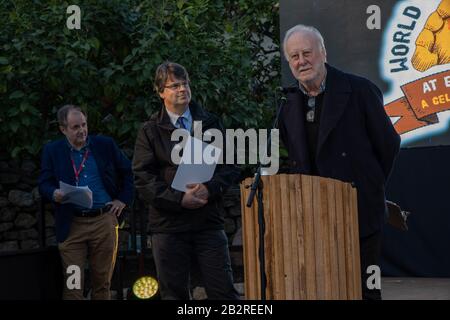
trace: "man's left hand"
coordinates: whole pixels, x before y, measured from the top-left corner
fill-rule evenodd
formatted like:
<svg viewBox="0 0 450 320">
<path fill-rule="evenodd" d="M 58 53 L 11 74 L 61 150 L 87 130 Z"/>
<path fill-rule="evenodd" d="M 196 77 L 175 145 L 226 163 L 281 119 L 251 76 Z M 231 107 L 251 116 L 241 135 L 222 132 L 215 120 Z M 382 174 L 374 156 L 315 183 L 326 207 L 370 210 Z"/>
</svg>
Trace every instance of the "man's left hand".
<svg viewBox="0 0 450 320">
<path fill-rule="evenodd" d="M 112 206 L 110 210 L 109 209 L 109 213 L 113 213 L 114 214 L 118 217 L 121 215 L 122 211 L 125 207 L 126 205 L 122 202 L 119 200 L 116 199 L 112 201 L 105 204 L 107 205 L 111 205 Z"/>
</svg>

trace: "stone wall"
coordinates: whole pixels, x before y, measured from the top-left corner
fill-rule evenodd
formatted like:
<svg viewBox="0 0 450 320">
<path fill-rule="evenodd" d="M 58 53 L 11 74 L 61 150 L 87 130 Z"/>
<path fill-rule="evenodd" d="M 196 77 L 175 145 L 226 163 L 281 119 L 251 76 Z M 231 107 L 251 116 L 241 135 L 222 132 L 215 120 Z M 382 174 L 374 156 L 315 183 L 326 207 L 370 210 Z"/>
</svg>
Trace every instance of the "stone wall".
<svg viewBox="0 0 450 320">
<path fill-rule="evenodd" d="M 37 186 L 38 171 L 38 167 L 35 162 L 28 160 L 19 161 L 15 160 L 7 160 L 4 156 L 0 162 L 0 252 L 39 248 L 37 222 L 40 202 L 40 198 Z M 46 222 L 48 230 L 47 234 L 49 243 L 55 243 L 54 234 L 54 219 L 50 212 L 46 216 Z"/>
</svg>

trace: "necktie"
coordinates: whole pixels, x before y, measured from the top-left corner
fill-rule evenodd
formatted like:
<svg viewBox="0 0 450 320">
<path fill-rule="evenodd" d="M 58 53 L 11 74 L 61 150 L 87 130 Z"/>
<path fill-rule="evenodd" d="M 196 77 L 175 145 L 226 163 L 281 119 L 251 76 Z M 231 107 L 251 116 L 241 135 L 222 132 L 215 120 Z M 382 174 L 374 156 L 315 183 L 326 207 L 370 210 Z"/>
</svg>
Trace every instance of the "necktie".
<svg viewBox="0 0 450 320">
<path fill-rule="evenodd" d="M 187 129 L 184 123 L 184 117 L 182 116 L 180 116 L 177 120 L 178 123 L 180 128 Z"/>
</svg>

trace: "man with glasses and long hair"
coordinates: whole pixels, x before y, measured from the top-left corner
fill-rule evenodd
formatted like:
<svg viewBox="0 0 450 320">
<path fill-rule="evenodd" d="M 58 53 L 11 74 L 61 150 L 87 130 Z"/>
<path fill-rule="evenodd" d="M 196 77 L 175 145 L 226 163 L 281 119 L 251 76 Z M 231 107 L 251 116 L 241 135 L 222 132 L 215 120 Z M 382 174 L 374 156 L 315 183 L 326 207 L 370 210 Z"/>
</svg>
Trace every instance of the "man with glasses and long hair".
<svg viewBox="0 0 450 320">
<path fill-rule="evenodd" d="M 227 188 L 236 181 L 240 173 L 239 169 L 233 165 L 218 164 L 211 180 L 207 182 L 188 185 L 185 193 L 171 187 L 177 168 L 170 156 L 175 143 L 170 140 L 175 129 L 185 129 L 192 135 L 194 121 L 201 121 L 203 132 L 209 129 L 218 129 L 224 131 L 218 117 L 206 111 L 191 100 L 191 93 L 188 73 L 184 67 L 176 63 L 166 62 L 157 67 L 153 88 L 162 100 L 162 108 L 144 123 L 137 136 L 133 161 L 133 169 L 135 176 L 135 185 L 140 197 L 148 207 L 152 249 L 157 271 L 162 299 L 176 299 L 187 300 L 191 298 L 189 285 L 191 257 L 195 257 L 199 265 L 208 299 L 238 299 L 239 296 L 233 285 L 233 279 L 228 247 L 228 241 L 224 229 L 224 212 L 222 196 Z"/>
</svg>

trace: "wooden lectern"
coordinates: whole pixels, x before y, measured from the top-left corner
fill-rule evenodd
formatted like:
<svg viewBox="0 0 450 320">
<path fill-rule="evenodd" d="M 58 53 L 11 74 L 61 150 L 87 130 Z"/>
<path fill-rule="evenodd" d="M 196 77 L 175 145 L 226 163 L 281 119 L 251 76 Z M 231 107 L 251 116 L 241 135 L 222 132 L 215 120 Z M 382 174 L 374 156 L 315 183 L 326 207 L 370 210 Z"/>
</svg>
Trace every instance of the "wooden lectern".
<svg viewBox="0 0 450 320">
<path fill-rule="evenodd" d="M 267 299 L 361 299 L 361 289 L 357 203 L 356 189 L 352 188 L 350 184 L 332 179 L 297 174 L 293 175 L 282 174 L 261 177 L 263 184 L 263 196 L 265 227 L 265 264 L 267 284 L 265 292 Z M 252 178 L 248 178 L 241 185 L 242 229 L 245 279 L 245 299 L 261 299 L 261 289 L 258 250 L 259 241 L 258 228 L 258 205 L 255 197 L 252 208 L 245 207 L 250 188 L 244 188 L 252 183 Z"/>
</svg>

